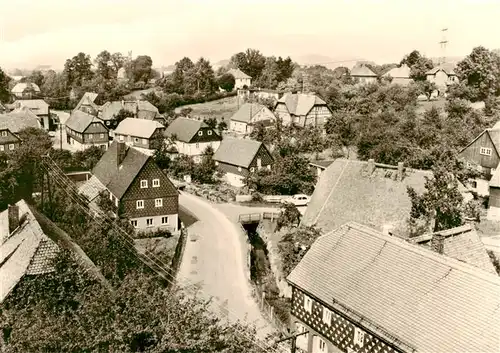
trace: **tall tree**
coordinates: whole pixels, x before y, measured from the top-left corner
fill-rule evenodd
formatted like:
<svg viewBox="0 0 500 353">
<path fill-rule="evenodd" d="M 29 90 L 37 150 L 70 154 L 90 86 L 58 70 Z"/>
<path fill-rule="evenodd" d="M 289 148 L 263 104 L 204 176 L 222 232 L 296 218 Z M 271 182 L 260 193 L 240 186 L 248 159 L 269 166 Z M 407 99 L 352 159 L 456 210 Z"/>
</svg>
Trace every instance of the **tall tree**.
<svg viewBox="0 0 500 353">
<path fill-rule="evenodd" d="M 7 103 L 10 99 L 10 94 L 9 87 L 10 77 L 6 75 L 4 71 L 0 68 L 0 102 L 5 103 Z"/>
<path fill-rule="evenodd" d="M 471 53 L 458 63 L 456 70 L 457 75 L 460 81 L 464 81 L 470 87 L 476 89 L 477 97 L 472 97 L 476 100 L 483 100 L 492 95 L 500 95 L 500 56 L 497 54 L 481 46 L 480 46 L 473 49 Z"/>
<path fill-rule="evenodd" d="M 44 81 L 44 76 L 41 71 L 37 70 L 34 70 L 29 76 L 25 77 L 25 81 L 27 82 L 36 84 L 39 87 L 41 87 Z"/>
<path fill-rule="evenodd" d="M 410 76 L 413 80 L 418 81 L 425 81 L 426 79 L 426 72 L 433 68 L 434 66 L 431 59 L 422 56 L 411 66 L 410 67 Z"/>
<path fill-rule="evenodd" d="M 400 65 L 406 65 L 411 68 L 412 67 L 413 67 L 422 56 L 418 50 L 414 50 L 409 54 L 405 55 L 403 59 L 401 60 Z"/>
<path fill-rule="evenodd" d="M 141 81 L 147 83 L 151 77 L 152 73 L 152 65 L 153 63 L 151 57 L 146 55 L 140 55 L 129 63 L 128 68 L 127 76 L 132 78 L 132 82 L 139 82 Z"/>
<path fill-rule="evenodd" d="M 196 62 L 196 63 L 192 69 L 188 73 L 188 75 L 192 75 L 196 83 L 196 92 L 213 93 L 216 87 L 215 77 L 214 72 L 211 65 L 209 61 L 202 57 Z"/>
<path fill-rule="evenodd" d="M 112 56 L 106 49 L 98 54 L 95 60 L 95 63 L 97 67 L 97 74 L 101 76 L 102 78 L 107 79 L 115 78 L 116 76 L 117 70 L 115 70 L 115 65 L 112 60 Z"/>
<path fill-rule="evenodd" d="M 253 80 L 258 80 L 265 66 L 266 62 L 266 58 L 261 54 L 259 50 L 249 48 L 245 52 L 241 52 L 236 54 L 232 56 L 231 61 L 231 65 L 241 70 L 252 77 Z"/>
<path fill-rule="evenodd" d="M 126 61 L 124 57 L 121 53 L 117 52 L 115 53 L 113 53 L 110 58 L 113 65 L 115 71 L 118 72 L 119 69 L 123 67 L 124 67 L 125 61 Z"/>
<path fill-rule="evenodd" d="M 92 66 L 90 55 L 81 52 L 77 54 L 77 55 L 70 59 L 67 59 L 65 64 L 63 73 L 65 75 L 68 86 L 81 86 L 84 80 L 89 80 L 93 77 Z"/>
<path fill-rule="evenodd" d="M 285 58 L 284 60 L 280 55 L 276 61 L 278 71 L 277 74 L 277 78 L 278 82 L 283 82 L 290 78 L 295 68 L 295 65 L 290 57 Z"/>
<path fill-rule="evenodd" d="M 276 88 L 279 82 L 279 67 L 275 58 L 273 57 L 266 58 L 265 66 L 259 78 L 255 81 L 255 85 L 259 87 L 272 89 Z"/>
<path fill-rule="evenodd" d="M 235 79 L 234 76 L 228 73 L 225 73 L 217 78 L 217 82 L 218 86 L 228 92 L 232 91 L 234 87 L 235 83 Z"/>
</svg>

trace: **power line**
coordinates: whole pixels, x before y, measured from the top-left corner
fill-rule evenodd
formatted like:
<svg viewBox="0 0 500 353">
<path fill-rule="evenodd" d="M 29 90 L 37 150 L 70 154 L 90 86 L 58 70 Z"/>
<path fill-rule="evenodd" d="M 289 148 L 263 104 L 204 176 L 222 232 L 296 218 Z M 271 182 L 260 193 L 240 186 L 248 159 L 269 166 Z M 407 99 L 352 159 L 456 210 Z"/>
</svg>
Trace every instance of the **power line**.
<svg viewBox="0 0 500 353">
<path fill-rule="evenodd" d="M 55 166 L 44 165 L 47 171 L 52 171 L 59 186 L 64 185 L 63 189 L 73 202 L 85 212 L 89 216 L 94 219 L 102 225 L 103 225 L 101 219 L 111 221 L 111 225 L 118 233 L 117 235 L 127 244 L 135 248 L 134 241 L 127 232 L 113 222 L 111 218 L 101 212 L 94 211 L 95 215 L 92 215 L 87 208 L 84 207 L 79 203 L 82 202 L 81 197 L 76 189 L 76 186 L 69 181 L 60 168 L 52 159 L 50 156 L 47 156 Z M 169 266 L 165 264 L 155 255 L 147 250 L 146 249 L 144 256 L 150 261 L 166 273 L 159 273 L 147 263 L 144 264 L 149 267 L 161 277 L 175 287 L 176 283 L 168 277 L 173 277 L 170 270 L 165 270 L 165 268 L 169 268 Z M 223 308 L 221 304 L 215 302 L 222 314 L 226 311 L 239 321 L 248 324 L 245 320 L 241 320 L 238 316 L 227 308 Z M 186 278 L 181 278 L 191 286 L 196 286 Z M 208 294 L 210 300 L 214 297 L 200 289 L 198 290 L 203 294 Z M 73 191 L 77 195 L 71 195 L 66 188 L 68 188 Z M 255 340 L 247 336 L 246 335 L 245 338 L 253 342 Z M 137 252 L 133 251 L 133 255 L 138 256 Z M 125 237 L 121 236 L 120 233 L 124 233 Z M 257 344 L 260 348 L 264 349 L 265 348 Z M 60 171 L 55 171 L 56 167 Z M 271 350 L 271 346 L 266 344 Z M 272 352 L 277 352 L 273 348 Z"/>
</svg>

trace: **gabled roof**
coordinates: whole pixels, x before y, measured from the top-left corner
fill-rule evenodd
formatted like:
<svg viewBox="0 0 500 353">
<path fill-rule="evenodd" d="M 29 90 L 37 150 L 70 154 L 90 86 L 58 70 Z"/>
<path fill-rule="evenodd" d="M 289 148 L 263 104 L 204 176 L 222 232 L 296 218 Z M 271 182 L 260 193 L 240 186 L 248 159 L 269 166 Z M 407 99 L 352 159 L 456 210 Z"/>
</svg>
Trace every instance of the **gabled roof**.
<svg viewBox="0 0 500 353">
<path fill-rule="evenodd" d="M 129 101 L 123 100 L 125 101 L 118 101 L 106 102 L 100 109 L 101 113 L 100 118 L 104 120 L 111 120 L 123 109 L 136 114 L 140 111 L 149 111 L 159 113 L 158 108 L 151 104 L 150 102 L 142 100 L 136 101 L 137 100 Z"/>
<path fill-rule="evenodd" d="M 142 153 L 131 147 L 125 146 L 126 152 L 122 162 L 119 166 L 118 164 L 117 157 L 118 153 L 117 152 L 118 142 L 114 141 L 93 169 L 92 173 L 113 195 L 119 199 L 123 196 L 142 168 L 151 157 Z"/>
<path fill-rule="evenodd" d="M 456 75 L 455 71 L 454 70 L 456 66 L 455 64 L 451 63 L 446 63 L 439 65 L 430 70 L 426 72 L 426 75 L 435 75 L 438 71 L 442 71 L 446 73 L 448 75 Z"/>
<path fill-rule="evenodd" d="M 22 200 L 16 203 L 17 208 L 18 206 L 20 226 L 9 235 L 8 210 L 0 212 L 0 304 L 4 300 L 25 275 L 38 275 L 53 272 L 55 268 L 52 262 L 61 248 L 66 248 L 76 254 L 79 262 L 99 280 L 109 288 L 108 284 L 100 272 L 79 246 L 72 241 L 70 237 L 47 218 L 33 207 Z"/>
<path fill-rule="evenodd" d="M 120 134 L 149 139 L 158 128 L 164 128 L 164 126 L 157 121 L 141 119 L 133 118 L 127 118 L 120 122 L 120 123 L 115 130 L 115 134 Z"/>
<path fill-rule="evenodd" d="M 76 110 L 71 113 L 70 117 L 66 121 L 65 125 L 71 129 L 77 132 L 82 133 L 88 128 L 90 124 L 98 122 L 104 125 L 103 121 L 95 116 L 79 110 Z"/>
<path fill-rule="evenodd" d="M 21 119 L 34 121 L 32 120 L 34 119 L 39 122 L 39 119 L 36 114 L 35 114 L 28 108 L 24 106 L 13 110 L 10 112 L 5 114 Z"/>
<path fill-rule="evenodd" d="M 40 88 L 36 84 L 32 83 L 18 83 L 12 88 L 11 92 L 14 94 L 20 94 L 24 93 L 24 91 L 30 87 L 36 92 L 38 93 L 40 92 Z"/>
<path fill-rule="evenodd" d="M 76 106 L 74 110 L 80 110 L 80 108 L 84 105 L 88 105 L 92 107 L 96 112 L 99 108 L 99 107 L 95 102 L 96 99 L 98 95 L 98 93 L 92 92 L 85 92 L 81 99 Z"/>
<path fill-rule="evenodd" d="M 169 124 L 165 131 L 165 135 L 169 137 L 176 135 L 178 141 L 186 143 L 189 143 L 199 130 L 201 128 L 206 128 L 210 127 L 203 121 L 184 117 L 177 117 L 173 122 Z"/>
<path fill-rule="evenodd" d="M 400 78 L 409 79 L 410 77 L 411 69 L 406 65 L 402 65 L 401 67 L 393 68 L 383 75 L 385 77 Z"/>
<path fill-rule="evenodd" d="M 247 169 L 255 157 L 259 149 L 263 145 L 261 142 L 249 139 L 224 138 L 213 157 L 214 160 L 219 162 L 241 167 Z"/>
<path fill-rule="evenodd" d="M 21 130 L 25 128 L 31 127 L 36 128 L 40 128 L 40 124 L 38 118 L 33 114 L 29 112 L 22 110 L 18 110 L 5 114 L 0 114 L 0 129 L 9 129 L 10 132 L 16 134 Z"/>
<path fill-rule="evenodd" d="M 232 116 L 230 120 L 241 122 L 249 123 L 250 121 L 257 113 L 266 108 L 264 105 L 257 103 L 244 103 L 236 113 Z"/>
<path fill-rule="evenodd" d="M 498 122 L 492 127 L 494 128 L 487 129 L 485 130 L 481 133 L 475 138 L 465 147 L 458 153 L 460 153 L 467 149 L 469 147 L 477 140 L 486 133 L 490 138 L 495 148 L 495 151 L 499 157 L 500 155 L 500 126 Z"/>
<path fill-rule="evenodd" d="M 329 233 L 318 238 L 289 276 L 288 281 L 333 309 L 357 321 L 360 325 L 383 337 L 392 337 L 396 339 L 395 345 L 419 352 L 497 352 L 500 344 L 500 278 L 469 265 L 391 236 L 386 236 L 372 229 L 352 222 L 337 228 Z"/>
<path fill-rule="evenodd" d="M 286 93 L 278 100 L 277 104 L 284 103 L 286 106 L 289 113 L 295 115 L 300 116 L 307 115 L 311 110 L 314 106 L 321 105 L 326 105 L 326 102 L 315 94 L 297 93 Z"/>
<path fill-rule="evenodd" d="M 29 108 L 34 114 L 39 115 L 48 115 L 49 113 L 49 105 L 42 99 L 29 99 L 27 100 L 18 100 L 14 102 L 15 109 L 16 108 L 26 107 Z"/>
<path fill-rule="evenodd" d="M 334 161 L 335 160 L 313 160 L 308 163 L 312 166 L 315 166 L 324 169 L 328 168 Z"/>
<path fill-rule="evenodd" d="M 357 66 L 352 69 L 350 75 L 353 77 L 377 77 L 377 75 L 370 69 L 367 66 L 363 65 L 359 65 L 361 66 Z"/>
<path fill-rule="evenodd" d="M 242 71 L 239 69 L 231 69 L 227 72 L 232 75 L 233 75 L 235 79 L 251 79 L 252 77 L 246 74 Z"/>
<path fill-rule="evenodd" d="M 439 232 L 426 234 L 409 239 L 410 242 L 416 244 L 432 249 L 432 240 L 437 236 L 442 237 L 442 254 L 454 258 L 491 273 L 495 274 L 497 273 L 483 244 L 475 229 L 472 228 L 470 224 Z"/>
</svg>

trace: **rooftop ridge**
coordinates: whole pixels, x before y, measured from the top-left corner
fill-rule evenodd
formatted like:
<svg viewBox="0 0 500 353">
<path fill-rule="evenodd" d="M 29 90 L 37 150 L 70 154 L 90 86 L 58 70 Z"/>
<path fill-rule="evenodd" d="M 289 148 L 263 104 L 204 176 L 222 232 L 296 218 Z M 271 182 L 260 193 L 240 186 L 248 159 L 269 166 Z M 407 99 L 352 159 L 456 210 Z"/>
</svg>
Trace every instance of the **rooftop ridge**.
<svg viewBox="0 0 500 353">
<path fill-rule="evenodd" d="M 490 283 L 500 286 L 500 277 L 495 274 L 491 274 L 485 271 L 478 269 L 473 266 L 452 258 L 438 254 L 431 250 L 421 247 L 416 246 L 402 239 L 385 235 L 369 227 L 359 223 L 351 221 L 338 228 L 353 228 L 366 234 L 388 242 L 412 252 L 426 257 L 436 262 L 449 266 L 453 269 L 466 273 L 489 282 Z M 318 240 L 330 235 L 338 229 L 335 229 L 319 237 Z"/>
</svg>

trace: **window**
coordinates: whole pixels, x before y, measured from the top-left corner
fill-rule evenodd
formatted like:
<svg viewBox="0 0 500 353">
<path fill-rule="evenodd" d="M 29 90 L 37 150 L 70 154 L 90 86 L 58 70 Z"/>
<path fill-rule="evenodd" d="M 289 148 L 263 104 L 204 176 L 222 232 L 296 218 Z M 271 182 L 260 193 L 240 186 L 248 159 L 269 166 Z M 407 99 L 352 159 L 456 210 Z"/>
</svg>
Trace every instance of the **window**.
<svg viewBox="0 0 500 353">
<path fill-rule="evenodd" d="M 136 209 L 143 209 L 144 207 L 144 200 L 137 200 L 136 203 Z"/>
<path fill-rule="evenodd" d="M 152 182 L 152 186 L 155 187 L 160 187 L 160 179 L 153 179 Z"/>
<path fill-rule="evenodd" d="M 119 135 L 119 139 L 120 141 L 124 141 L 124 136 L 123 135 Z"/>
<path fill-rule="evenodd" d="M 130 223 L 133 227 L 137 228 L 137 220 L 131 220 Z"/>
<path fill-rule="evenodd" d="M 354 331 L 354 344 L 360 346 L 358 347 L 363 347 L 364 343 L 364 337 L 365 333 L 363 331 L 356 327 Z"/>
<path fill-rule="evenodd" d="M 255 170 L 254 166 L 253 168 L 252 166 L 250 169 L 250 172 L 254 172 Z"/>
<path fill-rule="evenodd" d="M 2 131 L 2 136 L 5 137 L 7 136 L 7 131 Z"/>
<path fill-rule="evenodd" d="M 89 141 L 90 140 L 94 139 L 93 138 L 93 134 L 88 134 Z"/>
<path fill-rule="evenodd" d="M 207 133 L 209 136 L 212 135 L 212 131 L 210 130 L 208 131 L 207 132 Z"/>
<path fill-rule="evenodd" d="M 156 199 L 155 200 L 155 207 L 162 207 L 163 205 L 163 200 L 162 198 L 158 198 Z"/>
<path fill-rule="evenodd" d="M 108 121 L 106 121 L 106 125 L 109 126 L 110 124 L 110 122 Z"/>
<path fill-rule="evenodd" d="M 262 165 L 262 161 L 261 158 L 257 158 L 257 165 L 259 169 Z"/>
<path fill-rule="evenodd" d="M 215 161 L 215 165 L 218 166 L 219 164 L 219 162 L 217 161 Z"/>
<path fill-rule="evenodd" d="M 196 143 L 196 148 L 199 148 L 199 143 Z"/>
<path fill-rule="evenodd" d="M 330 325 L 331 325 L 331 320 L 332 314 L 330 310 L 324 307 L 323 308 L 323 315 L 322 320 L 325 324 Z"/>
<path fill-rule="evenodd" d="M 146 180 L 141 180 L 140 183 L 140 188 L 148 188 L 148 181 Z"/>
<path fill-rule="evenodd" d="M 14 144 L 9 144 L 9 150 L 14 150 L 15 147 Z"/>
<path fill-rule="evenodd" d="M 482 155 L 491 156 L 492 152 L 492 149 L 490 148 L 481 147 L 480 150 L 480 154 Z"/>
<path fill-rule="evenodd" d="M 319 352 L 317 353 L 327 352 L 327 348 L 326 343 L 323 339 L 317 336 L 314 336 L 313 339 L 313 352 Z"/>
<path fill-rule="evenodd" d="M 4 145 L 0 145 L 0 151 L 4 151 Z"/>
<path fill-rule="evenodd" d="M 475 189 L 476 187 L 477 189 L 477 182 L 475 181 L 470 181 L 470 186 Z"/>
<path fill-rule="evenodd" d="M 267 169 L 270 170 L 271 170 L 271 165 L 267 165 Z"/>
<path fill-rule="evenodd" d="M 142 139 L 142 144 L 145 144 L 143 145 L 147 144 L 148 140 L 146 139 Z"/>
<path fill-rule="evenodd" d="M 161 219 L 161 223 L 164 225 L 164 224 L 168 224 L 168 218 L 167 216 L 163 216 Z"/>
<path fill-rule="evenodd" d="M 312 313 L 312 299 L 306 295 L 304 293 L 304 308 L 307 312 Z"/>
<path fill-rule="evenodd" d="M 203 135 L 203 131 L 198 131 L 198 135 L 201 136 Z"/>
<path fill-rule="evenodd" d="M 140 139 L 138 138 L 134 138 L 134 142 L 137 143 L 139 143 Z"/>
<path fill-rule="evenodd" d="M 102 139 L 106 136 L 102 133 L 100 135 L 101 140 Z"/>
<path fill-rule="evenodd" d="M 242 170 L 242 168 L 240 167 L 238 167 L 238 172 L 241 172 Z"/>
<path fill-rule="evenodd" d="M 154 219 L 152 218 L 148 218 L 147 217 L 146 222 L 147 227 L 152 227 L 154 224 Z"/>
</svg>

